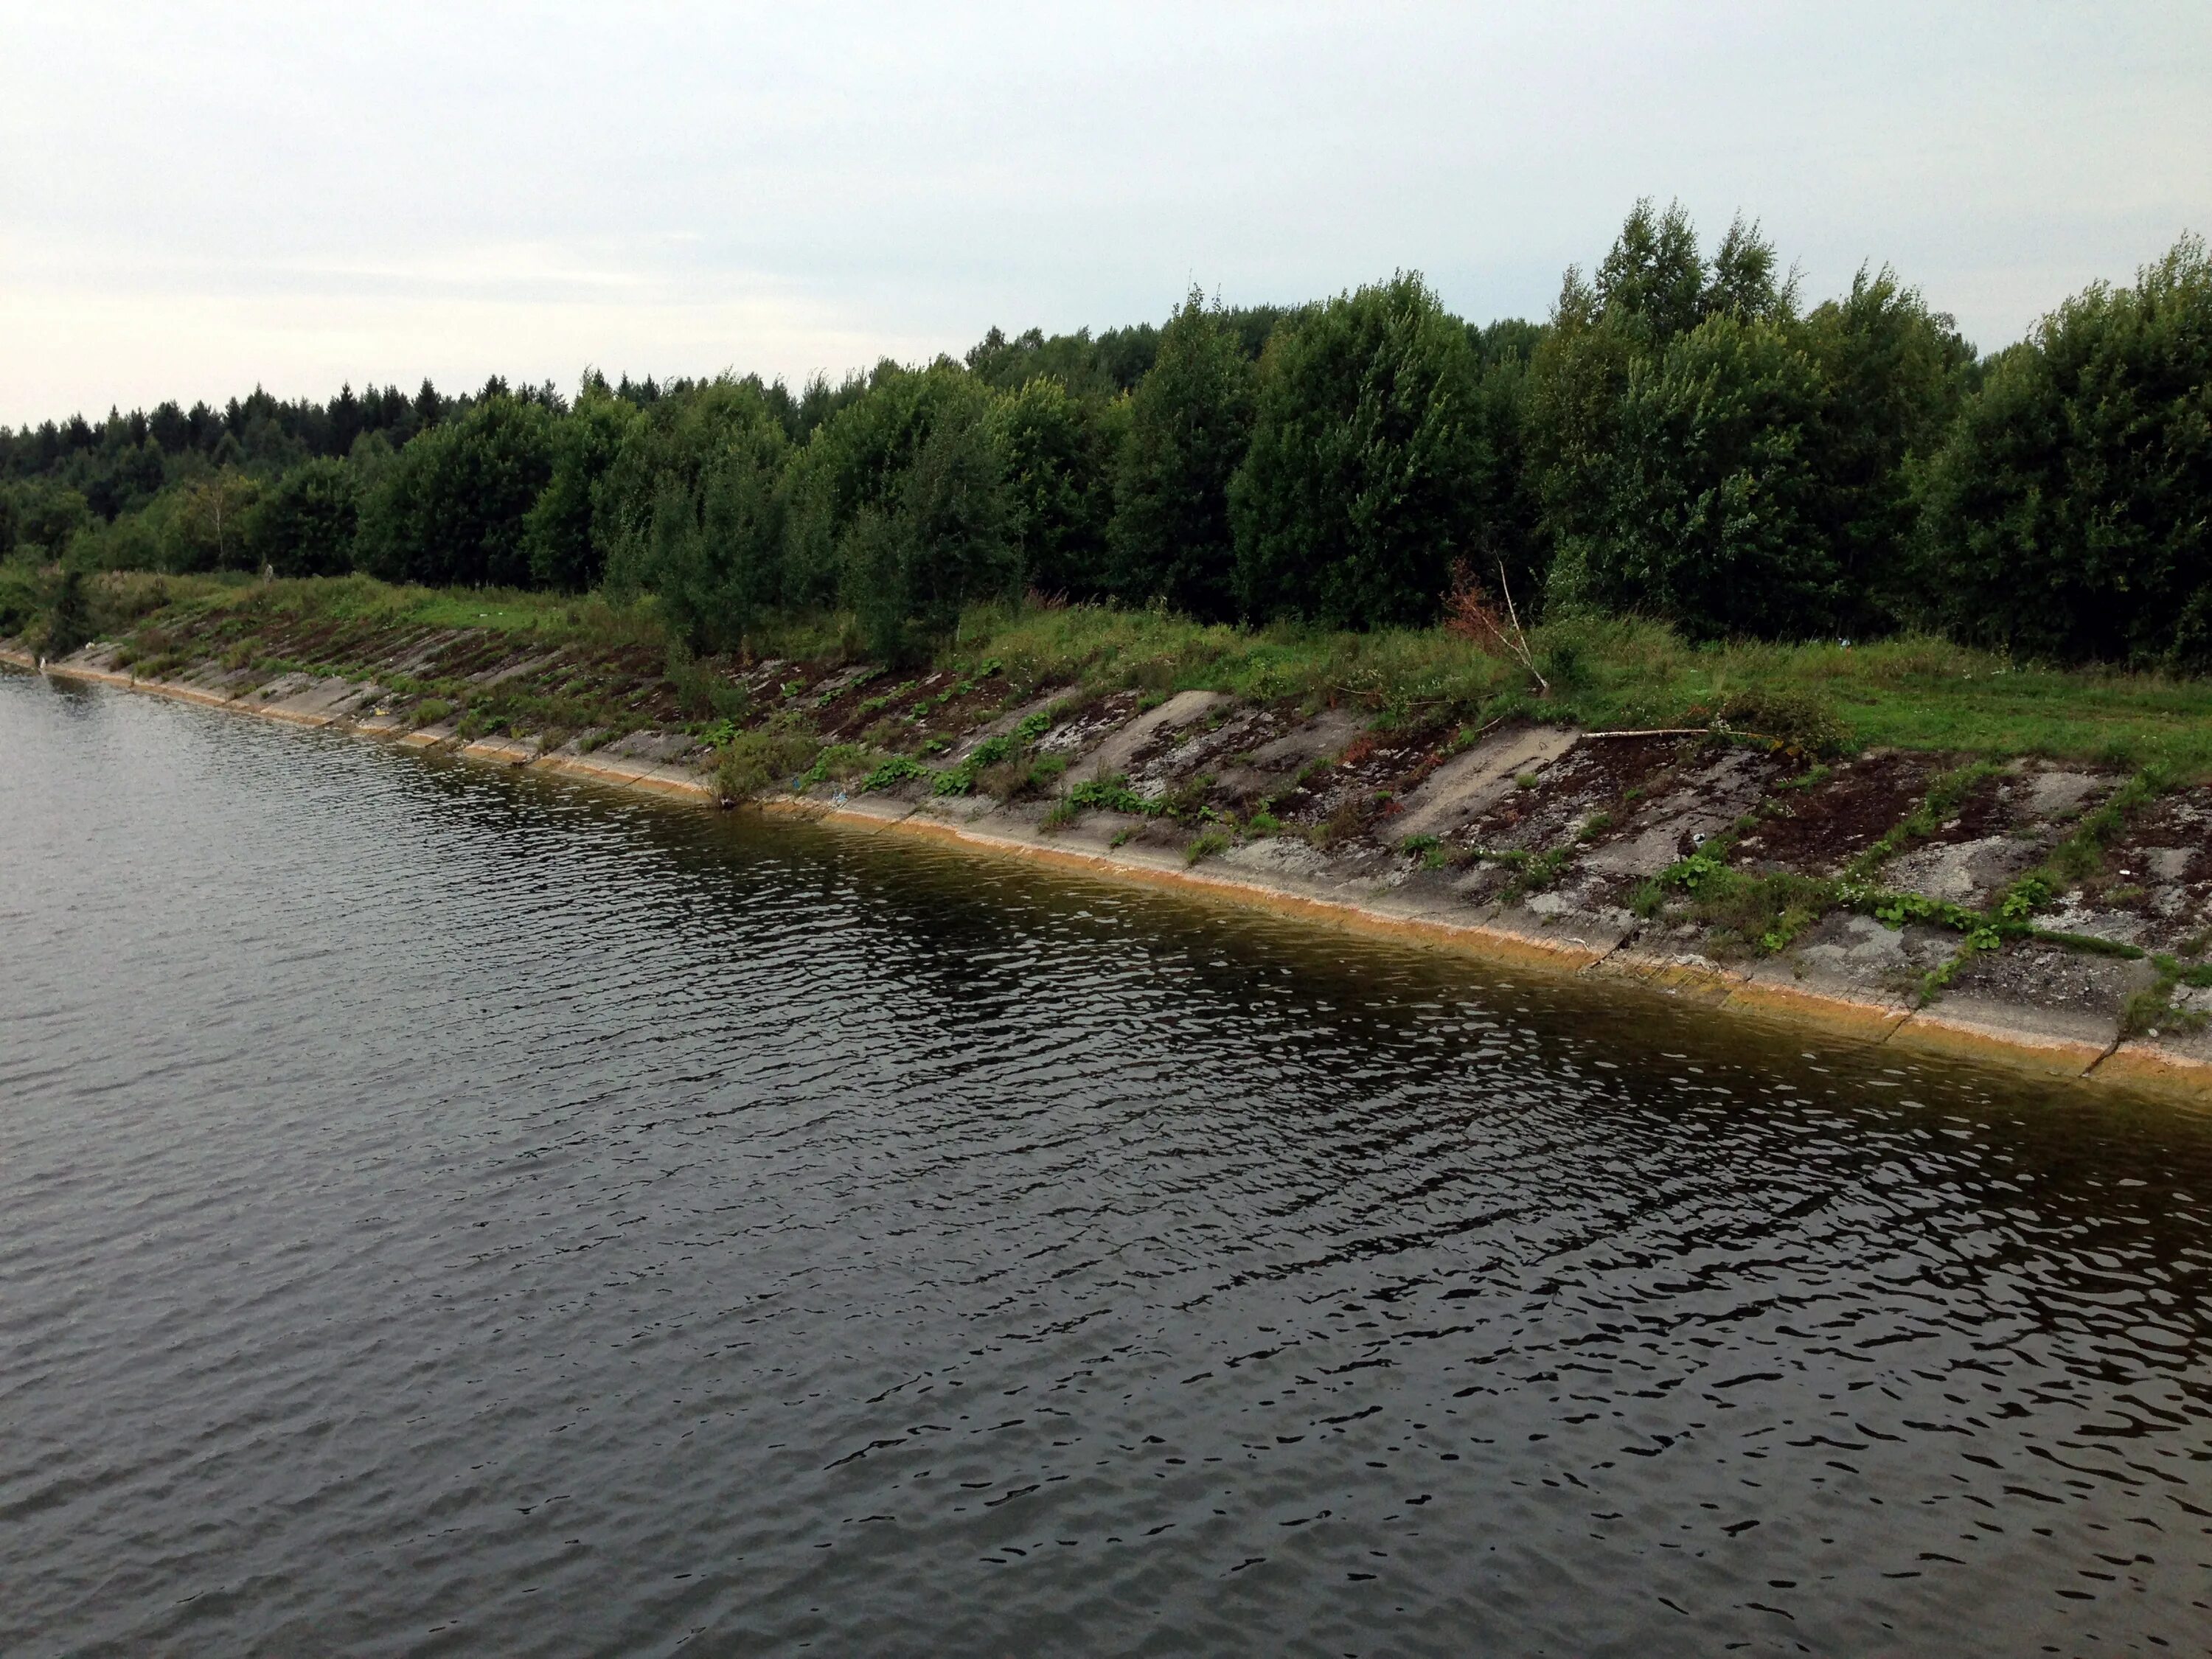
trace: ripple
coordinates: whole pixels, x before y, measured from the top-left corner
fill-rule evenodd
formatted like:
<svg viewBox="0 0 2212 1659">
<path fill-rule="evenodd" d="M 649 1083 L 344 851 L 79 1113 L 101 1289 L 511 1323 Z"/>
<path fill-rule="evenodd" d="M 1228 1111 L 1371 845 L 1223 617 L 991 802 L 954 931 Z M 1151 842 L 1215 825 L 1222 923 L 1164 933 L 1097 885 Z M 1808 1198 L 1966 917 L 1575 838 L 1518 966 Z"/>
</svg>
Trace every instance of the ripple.
<svg viewBox="0 0 2212 1659">
<path fill-rule="evenodd" d="M 2212 1571 L 2212 1130 L 2203 1120 L 1843 1048 L 1767 1044 L 1685 1011 L 937 850 L 649 805 L 131 697 L 0 676 L 0 912 L 15 949 L 0 985 L 0 1650 L 40 1654 L 208 1650 L 619 1652 L 707 1643 L 730 1650 L 1382 1653 L 2203 1650 Z"/>
</svg>

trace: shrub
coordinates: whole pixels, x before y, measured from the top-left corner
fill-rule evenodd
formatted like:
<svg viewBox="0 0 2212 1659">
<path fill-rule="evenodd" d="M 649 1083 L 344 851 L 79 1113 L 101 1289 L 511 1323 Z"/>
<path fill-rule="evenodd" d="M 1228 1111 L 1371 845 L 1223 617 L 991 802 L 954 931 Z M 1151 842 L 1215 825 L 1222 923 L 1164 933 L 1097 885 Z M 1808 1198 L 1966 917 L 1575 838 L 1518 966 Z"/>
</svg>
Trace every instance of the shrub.
<svg viewBox="0 0 2212 1659">
<path fill-rule="evenodd" d="M 420 433 L 392 458 L 362 507 L 356 562 L 386 580 L 438 584 L 528 586 L 532 578 L 524 535 L 525 519 L 552 473 L 552 416 L 542 404 L 501 394 L 484 398 L 460 419 Z"/>
<path fill-rule="evenodd" d="M 1436 617 L 1453 555 L 1474 538 L 1482 428 L 1477 394 L 1480 372 L 1464 325 L 1449 317 L 1418 275 L 1401 272 L 1389 281 L 1334 299 L 1283 328 L 1263 356 L 1250 447 L 1230 489 L 1236 537 L 1237 592 L 1244 613 L 1254 617 L 1291 616 L 1352 629 L 1426 623 Z"/>
<path fill-rule="evenodd" d="M 1999 357 L 1923 477 L 1922 542 L 1937 617 L 1958 637 L 2042 657 L 2212 666 L 2212 261 L 2201 238 L 2185 237 L 2130 289 L 2094 286 L 2044 319 L 2033 338 Z"/>
<path fill-rule="evenodd" d="M 725 799 L 743 799 L 781 786 L 806 770 L 822 750 L 819 741 L 811 736 L 793 732 L 763 729 L 738 732 L 724 748 L 716 772 L 719 792 Z"/>
<path fill-rule="evenodd" d="M 1130 399 L 1129 428 L 1117 464 L 1115 513 L 1109 525 L 1109 590 L 1122 602 L 1138 606 L 1158 602 L 1204 621 L 1225 621 L 1236 614 L 1234 542 L 1230 521 L 1229 485 L 1250 441 L 1254 371 L 1218 307 L 1209 308 L 1195 288 L 1159 336 L 1157 359 Z"/>
<path fill-rule="evenodd" d="M 358 512 L 356 475 L 344 462 L 318 457 L 287 471 L 253 512 L 248 544 L 252 562 L 268 567 L 281 577 L 341 575 L 352 568 Z"/>
<path fill-rule="evenodd" d="M 1807 756 L 1833 757 L 1844 752 L 1850 741 L 1848 729 L 1828 700 L 1817 693 L 1788 687 L 1765 687 L 1741 690 L 1724 697 L 1717 713 L 1718 723 L 1734 731 L 1770 738 Z"/>
</svg>

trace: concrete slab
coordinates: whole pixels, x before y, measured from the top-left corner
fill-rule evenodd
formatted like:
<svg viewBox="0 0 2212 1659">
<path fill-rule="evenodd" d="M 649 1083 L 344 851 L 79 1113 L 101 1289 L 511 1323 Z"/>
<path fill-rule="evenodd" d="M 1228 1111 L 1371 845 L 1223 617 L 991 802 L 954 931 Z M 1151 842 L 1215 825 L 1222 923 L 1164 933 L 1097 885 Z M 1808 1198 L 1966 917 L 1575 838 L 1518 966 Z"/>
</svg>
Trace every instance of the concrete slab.
<svg viewBox="0 0 2212 1659">
<path fill-rule="evenodd" d="M 1725 1002 L 1745 977 L 1741 971 L 1698 955 L 1627 944 L 1593 964 L 1589 971 L 1593 977 L 1616 977 L 1633 981 L 1645 988 L 1717 1006 Z"/>
<path fill-rule="evenodd" d="M 1398 842 L 1413 836 L 1448 836 L 1474 818 L 1515 785 L 1517 775 L 1540 770 L 1568 752 L 1578 739 L 1576 732 L 1550 726 L 1525 726 L 1492 734 L 1436 770 L 1405 799 L 1403 813 L 1394 821 L 1390 833 Z"/>
<path fill-rule="evenodd" d="M 1684 775 L 1677 787 L 1650 806 L 1636 833 L 1603 844 L 1584 855 L 1586 867 L 1608 875 L 1638 877 L 1654 875 L 1676 863 L 1690 849 L 1728 829 L 1764 795 L 1759 757 L 1748 750 L 1729 750 Z"/>
<path fill-rule="evenodd" d="M 1916 1011 L 1893 1033 L 1889 1042 L 1902 1048 L 2004 1062 L 2064 1077 L 2081 1077 L 2100 1064 L 2116 1045 L 2118 1034 L 2115 1022 L 2075 1011 L 2044 1009 L 1975 997 L 1953 995 L 1929 1008 Z"/>
<path fill-rule="evenodd" d="M 1054 689 L 1001 714 L 966 735 L 954 748 L 941 757 L 943 765 L 957 766 L 985 742 L 1013 732 L 1024 720 L 1034 714 L 1046 713 L 1065 691 Z"/>
<path fill-rule="evenodd" d="M 1987 904 L 2042 857 L 2042 848 L 2034 842 L 2009 836 L 1997 836 L 1917 848 L 1894 858 L 1883 867 L 1884 884 L 1937 900 L 1978 908 Z"/>
<path fill-rule="evenodd" d="M 1074 764 L 1065 776 L 1068 786 L 1125 772 L 1136 755 L 1153 739 L 1193 723 L 1230 699 L 1223 693 L 1192 690 L 1176 694 L 1157 708 L 1133 719 L 1107 737 L 1094 750 Z"/>
<path fill-rule="evenodd" d="M 2164 1040 L 2132 1039 L 2122 1043 L 2096 1066 L 2090 1074 L 2094 1081 L 2122 1086 L 2212 1110 L 2212 1051 L 2191 1052 Z"/>
</svg>

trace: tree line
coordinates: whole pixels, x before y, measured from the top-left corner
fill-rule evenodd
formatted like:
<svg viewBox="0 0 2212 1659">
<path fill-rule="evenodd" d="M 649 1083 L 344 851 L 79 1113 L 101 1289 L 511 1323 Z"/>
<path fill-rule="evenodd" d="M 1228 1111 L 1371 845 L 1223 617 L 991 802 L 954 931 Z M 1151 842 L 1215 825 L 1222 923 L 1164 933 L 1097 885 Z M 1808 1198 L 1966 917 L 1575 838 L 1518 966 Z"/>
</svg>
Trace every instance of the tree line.
<svg viewBox="0 0 2212 1659">
<path fill-rule="evenodd" d="M 1061 335 L 990 333 L 964 356 L 789 387 L 754 376 L 615 384 L 587 373 L 575 397 L 494 380 L 468 396 L 347 390 L 326 404 L 252 398 L 0 433 L 0 545 L 82 568 L 240 569 L 648 594 L 695 650 L 734 650 L 773 611 L 844 606 L 883 655 L 917 653 L 970 602 L 1024 592 L 1255 623 L 1286 618 L 1351 629 L 1431 623 L 1455 579 L 1509 592 L 1523 612 L 1644 614 L 1694 637 L 1862 637 L 1916 628 L 2045 659 L 2212 666 L 2212 259 L 2186 235 L 2130 287 L 2096 285 L 2060 304 L 2024 341 L 1985 358 L 1888 269 L 1862 270 L 1846 294 L 1808 307 L 1758 228 L 1738 221 L 1707 248 L 1681 209 L 1639 203 L 1593 270 L 1570 269 L 1547 322 L 1464 323 L 1409 272 L 1304 307 L 1230 309 L 1194 290 L 1164 325 Z"/>
</svg>

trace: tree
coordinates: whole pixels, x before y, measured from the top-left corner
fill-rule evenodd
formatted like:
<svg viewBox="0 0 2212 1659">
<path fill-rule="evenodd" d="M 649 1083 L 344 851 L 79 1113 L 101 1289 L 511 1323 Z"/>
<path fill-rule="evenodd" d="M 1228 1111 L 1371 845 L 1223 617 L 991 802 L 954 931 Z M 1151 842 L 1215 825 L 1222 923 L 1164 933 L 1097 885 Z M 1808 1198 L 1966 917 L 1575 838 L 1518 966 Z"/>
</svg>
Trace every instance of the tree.
<svg viewBox="0 0 2212 1659">
<path fill-rule="evenodd" d="M 8 505 L 0 520 L 9 531 L 7 545 L 0 550 L 2 555 L 18 546 L 28 546 L 46 558 L 58 558 L 77 531 L 90 522 L 92 515 L 85 497 L 79 491 L 46 479 L 33 478 L 6 488 Z"/>
<path fill-rule="evenodd" d="M 1659 215 L 1649 198 L 1638 200 L 1595 275 L 1595 295 L 1599 307 L 1647 349 L 1662 349 L 1668 341 L 1698 325 L 1705 313 L 1705 269 L 1692 223 L 1678 202 Z"/>
<path fill-rule="evenodd" d="M 1106 536 L 1112 513 L 1112 469 L 1119 440 L 1127 424 L 1127 401 L 1073 396 L 1059 380 L 1035 378 L 996 404 L 989 412 L 993 439 L 1004 460 L 1012 535 L 1027 584 L 1042 592 L 1093 599 L 1103 592 Z"/>
<path fill-rule="evenodd" d="M 1923 513 L 1920 531 L 1937 617 L 1960 637 L 2039 656 L 2212 668 L 2212 261 L 2201 238 L 2184 237 L 2130 289 L 2094 285 L 2044 319 L 2030 339 L 1999 356 L 1921 477 Z"/>
<path fill-rule="evenodd" d="M 1468 556 L 1471 568 L 1486 586 L 1500 572 L 1521 612 L 1529 615 L 1540 599 L 1551 559 L 1551 546 L 1528 451 L 1531 360 L 1545 333 L 1540 325 L 1514 319 L 1468 332 L 1480 368 L 1476 400 L 1477 443 L 1475 468 L 1471 478 L 1476 527 Z"/>
<path fill-rule="evenodd" d="M 263 495 L 260 483 L 233 465 L 226 465 L 182 488 L 170 524 L 170 543 L 165 557 L 173 568 L 185 571 L 246 568 L 251 562 L 248 539 L 250 512 Z"/>
<path fill-rule="evenodd" d="M 1279 334 L 1263 357 L 1250 448 L 1229 490 L 1237 536 L 1237 580 L 1243 611 L 1249 617 L 1294 616 L 1345 628 L 1418 624 L 1434 620 L 1455 557 L 1465 556 L 1480 532 L 1477 479 L 1486 470 L 1478 394 L 1480 372 L 1464 325 L 1448 313 L 1416 273 L 1400 273 L 1389 281 L 1340 295 Z"/>
<path fill-rule="evenodd" d="M 711 651 L 738 647 L 781 597 L 781 564 L 786 506 L 782 474 L 787 449 L 782 425 L 763 403 L 750 423 L 726 423 L 716 449 L 691 477 L 675 466 L 662 472 L 651 532 L 632 571 L 617 574 L 655 592 L 666 617 L 693 651 Z"/>
<path fill-rule="evenodd" d="M 528 586 L 532 574 L 523 535 L 525 518 L 552 474 L 552 417 L 541 405 L 506 396 L 480 400 L 459 418 L 420 433 L 399 451 L 362 505 L 357 558 L 361 567 L 386 580 L 439 585 Z"/>
<path fill-rule="evenodd" d="M 603 483 L 638 416 L 634 407 L 615 398 L 601 380 L 581 394 L 568 415 L 556 422 L 552 433 L 552 462 L 548 483 L 529 511 L 524 533 L 532 576 L 541 585 L 574 592 L 589 588 L 604 572 L 606 540 L 595 526 Z"/>
<path fill-rule="evenodd" d="M 964 605 L 981 600 L 1006 599 L 1017 594 L 1023 573 L 1012 535 L 1001 461 L 981 408 L 950 409 L 933 424 L 898 482 L 890 506 L 863 505 L 839 540 L 844 597 L 859 618 L 871 651 L 886 661 L 902 661 L 915 656 L 928 636 L 951 629 Z"/>
<path fill-rule="evenodd" d="M 268 567 L 283 577 L 340 575 L 351 569 L 358 513 L 357 483 L 352 470 L 342 461 L 319 457 L 291 469 L 278 482 L 253 513 L 249 539 L 250 562 Z"/>
<path fill-rule="evenodd" d="M 1825 405 L 1825 381 L 1786 324 L 1717 314 L 1671 342 L 1661 357 L 1634 360 L 1620 404 L 1615 447 L 1585 471 L 1595 532 L 1565 547 L 1579 601 L 1617 611 L 1638 611 L 1670 620 L 1694 638 L 1742 634 L 1782 638 L 1827 631 L 1840 607 L 1840 571 L 1819 529 L 1820 479 L 1813 440 Z"/>
<path fill-rule="evenodd" d="M 1115 514 L 1109 526 L 1107 589 L 1127 604 L 1160 601 L 1202 620 L 1225 620 L 1236 615 L 1236 551 L 1230 520 L 1229 484 L 1249 443 L 1255 374 L 1220 312 L 1195 287 L 1160 334 L 1156 360 L 1132 396 L 1128 431 L 1116 470 Z"/>
<path fill-rule="evenodd" d="M 885 362 L 872 373 L 866 386 L 820 426 L 794 459 L 791 484 L 792 511 L 787 550 L 787 593 L 797 604 L 826 604 L 851 587 L 849 565 L 842 548 L 846 533 L 865 512 L 894 520 L 905 511 L 908 477 L 936 429 L 949 422 L 965 428 L 984 420 L 993 398 L 989 390 L 957 367 L 944 362 L 919 371 Z"/>
<path fill-rule="evenodd" d="M 1975 370 L 1975 356 L 1947 316 L 1929 312 L 1917 291 L 1903 286 L 1887 266 L 1871 276 L 1863 266 L 1848 296 L 1818 306 L 1807 318 L 1802 337 L 1826 385 L 1823 409 L 1811 434 L 1821 480 L 1819 531 L 1835 558 L 1840 599 L 1836 626 L 1850 635 L 1875 635 L 1927 608 L 1913 565 L 1913 532 L 1918 510 L 1911 480 L 1915 468 L 1942 444 Z"/>
<path fill-rule="evenodd" d="M 1794 280 L 1778 280 L 1773 248 L 1738 218 L 1708 264 L 1679 204 L 1659 216 L 1648 200 L 1638 203 L 1591 284 L 1571 268 L 1546 336 L 1531 359 L 1526 430 L 1534 484 L 1553 554 L 1545 590 L 1548 605 L 1650 612 L 1703 638 L 1737 632 L 1796 638 L 1833 630 L 1846 617 L 1864 616 L 1860 572 L 1841 555 L 1842 526 L 1869 503 L 1850 493 L 1851 466 L 1826 454 L 1838 433 L 1878 450 L 1878 416 L 1832 420 L 1831 386 L 1796 315 Z M 1844 344 L 1837 361 L 1850 361 L 1858 347 Z"/>
</svg>

